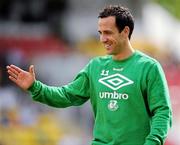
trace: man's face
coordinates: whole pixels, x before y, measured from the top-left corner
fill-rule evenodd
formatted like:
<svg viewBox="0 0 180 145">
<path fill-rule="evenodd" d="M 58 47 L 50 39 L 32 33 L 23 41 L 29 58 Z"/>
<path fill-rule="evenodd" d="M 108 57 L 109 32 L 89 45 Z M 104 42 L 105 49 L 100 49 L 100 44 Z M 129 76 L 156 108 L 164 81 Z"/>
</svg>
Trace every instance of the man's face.
<svg viewBox="0 0 180 145">
<path fill-rule="evenodd" d="M 103 44 L 106 49 L 107 53 L 108 54 L 112 55 L 116 55 L 120 53 L 122 51 L 124 38 L 122 32 L 121 33 L 119 32 L 117 27 L 115 23 L 115 17 L 113 16 L 108 16 L 110 17 L 100 18 L 99 17 L 98 26 L 98 31 L 100 35 L 100 40 Z"/>
</svg>

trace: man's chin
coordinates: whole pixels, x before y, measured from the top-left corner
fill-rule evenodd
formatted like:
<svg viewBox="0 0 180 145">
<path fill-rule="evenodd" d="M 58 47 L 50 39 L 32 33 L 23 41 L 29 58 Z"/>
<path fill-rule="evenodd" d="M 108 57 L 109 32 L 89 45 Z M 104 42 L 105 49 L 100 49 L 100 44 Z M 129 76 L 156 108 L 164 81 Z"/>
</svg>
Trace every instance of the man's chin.
<svg viewBox="0 0 180 145">
<path fill-rule="evenodd" d="M 107 56 L 108 55 L 112 55 L 113 53 L 110 51 L 106 51 Z"/>
</svg>

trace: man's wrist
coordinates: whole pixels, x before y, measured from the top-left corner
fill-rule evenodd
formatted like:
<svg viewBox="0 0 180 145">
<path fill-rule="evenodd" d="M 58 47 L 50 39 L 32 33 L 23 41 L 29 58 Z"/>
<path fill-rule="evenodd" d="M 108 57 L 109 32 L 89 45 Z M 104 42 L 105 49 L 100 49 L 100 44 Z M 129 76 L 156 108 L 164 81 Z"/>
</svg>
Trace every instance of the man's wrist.
<svg viewBox="0 0 180 145">
<path fill-rule="evenodd" d="M 34 80 L 34 81 L 31 85 L 27 90 L 27 91 L 32 92 L 33 92 L 34 89 L 37 85 L 37 80 Z"/>
</svg>

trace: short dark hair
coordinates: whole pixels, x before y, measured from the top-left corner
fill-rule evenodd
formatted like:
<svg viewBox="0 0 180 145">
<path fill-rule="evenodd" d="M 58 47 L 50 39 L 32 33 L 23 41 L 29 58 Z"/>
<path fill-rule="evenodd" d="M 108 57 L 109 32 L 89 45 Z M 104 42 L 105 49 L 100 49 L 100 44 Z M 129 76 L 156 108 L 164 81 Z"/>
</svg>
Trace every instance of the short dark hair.
<svg viewBox="0 0 180 145">
<path fill-rule="evenodd" d="M 124 26 L 128 26 L 130 30 L 128 38 L 130 39 L 134 28 L 134 19 L 129 9 L 120 5 L 109 5 L 111 6 L 106 6 L 99 14 L 98 18 L 103 18 L 111 16 L 115 16 L 116 25 L 119 31 L 119 32 L 123 32 L 121 31 L 126 27 Z"/>
</svg>

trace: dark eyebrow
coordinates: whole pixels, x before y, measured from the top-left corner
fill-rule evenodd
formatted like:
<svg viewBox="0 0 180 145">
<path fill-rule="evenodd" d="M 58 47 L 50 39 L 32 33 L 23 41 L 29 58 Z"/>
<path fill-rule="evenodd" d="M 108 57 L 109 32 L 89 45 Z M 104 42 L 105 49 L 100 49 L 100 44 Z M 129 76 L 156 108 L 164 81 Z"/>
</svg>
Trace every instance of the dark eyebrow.
<svg viewBox="0 0 180 145">
<path fill-rule="evenodd" d="M 99 29 L 98 32 L 100 35 L 102 33 Z"/>
</svg>

